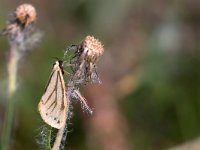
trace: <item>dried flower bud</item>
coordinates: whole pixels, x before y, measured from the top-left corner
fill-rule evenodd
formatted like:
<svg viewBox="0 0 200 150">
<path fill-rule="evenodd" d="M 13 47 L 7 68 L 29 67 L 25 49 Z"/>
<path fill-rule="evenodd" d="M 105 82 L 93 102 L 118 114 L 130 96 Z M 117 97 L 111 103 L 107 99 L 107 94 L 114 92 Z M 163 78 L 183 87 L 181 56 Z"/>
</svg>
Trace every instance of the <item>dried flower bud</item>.
<svg viewBox="0 0 200 150">
<path fill-rule="evenodd" d="M 74 72 L 74 80 L 77 80 L 78 83 L 81 84 L 85 82 L 100 83 L 101 83 L 96 70 L 96 63 L 102 54 L 103 54 L 104 50 L 103 46 L 99 40 L 94 38 L 93 36 L 88 36 L 78 45 L 72 45 L 68 50 L 68 51 L 73 49 L 75 48 L 76 50 L 73 57 L 70 60 L 71 65 L 72 63 L 72 68 Z M 67 52 L 67 50 L 65 53 L 66 56 Z"/>
<path fill-rule="evenodd" d="M 88 62 L 90 62 L 95 63 L 102 54 L 103 54 L 104 50 L 103 46 L 99 40 L 94 38 L 93 36 L 87 36 L 81 44 L 82 53 L 80 59 L 83 59 L 87 61 Z"/>
<path fill-rule="evenodd" d="M 102 54 L 103 54 L 104 50 L 103 46 L 99 40 L 94 38 L 93 36 L 86 36 L 86 37 L 81 44 L 80 53 L 81 51 L 80 59 L 82 60 L 86 60 L 88 62 L 95 63 Z"/>
<path fill-rule="evenodd" d="M 36 31 L 35 25 L 34 23 L 36 19 L 36 11 L 34 7 L 32 5 L 28 4 L 21 4 L 23 5 L 19 5 L 14 12 L 13 12 L 11 17 L 7 20 L 7 24 L 0 34 L 3 35 L 7 36 L 10 43 L 13 44 L 17 45 L 19 50 L 24 51 L 30 49 L 38 42 L 41 37 L 41 33 L 37 32 Z"/>
<path fill-rule="evenodd" d="M 25 25 L 26 26 L 32 23 L 36 20 L 36 14 L 37 16 L 35 8 L 31 5 L 29 4 L 23 4 L 21 5 L 16 8 L 15 15 L 17 19 L 18 19 L 20 23 Z"/>
</svg>

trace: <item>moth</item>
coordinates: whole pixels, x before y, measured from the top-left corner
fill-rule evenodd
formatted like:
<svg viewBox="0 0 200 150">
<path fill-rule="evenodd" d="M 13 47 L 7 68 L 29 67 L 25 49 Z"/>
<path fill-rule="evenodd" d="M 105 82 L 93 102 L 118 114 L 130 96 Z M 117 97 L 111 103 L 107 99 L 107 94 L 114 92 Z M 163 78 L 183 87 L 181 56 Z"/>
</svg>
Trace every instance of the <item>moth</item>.
<svg viewBox="0 0 200 150">
<path fill-rule="evenodd" d="M 66 92 L 63 74 L 64 74 L 63 63 L 63 61 L 59 60 L 58 60 L 54 63 L 53 67 L 49 80 L 46 86 L 45 91 L 38 105 L 38 109 L 42 118 L 44 121 L 44 122 L 53 127 L 59 129 L 63 127 L 65 123 L 67 115 L 67 103 Z"/>
</svg>

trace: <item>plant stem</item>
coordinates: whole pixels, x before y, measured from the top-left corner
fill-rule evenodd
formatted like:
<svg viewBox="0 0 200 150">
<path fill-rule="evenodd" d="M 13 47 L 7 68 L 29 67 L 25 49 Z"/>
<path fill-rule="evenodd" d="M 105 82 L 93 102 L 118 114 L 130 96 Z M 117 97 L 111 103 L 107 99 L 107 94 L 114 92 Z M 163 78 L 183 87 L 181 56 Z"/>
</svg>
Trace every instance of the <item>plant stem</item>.
<svg viewBox="0 0 200 150">
<path fill-rule="evenodd" d="M 51 139 L 52 129 L 51 126 L 48 132 L 47 141 L 46 145 L 45 150 L 51 150 Z"/>
<path fill-rule="evenodd" d="M 67 112 L 65 120 L 65 122 L 64 126 L 60 129 L 59 129 L 57 134 L 56 137 L 55 142 L 54 142 L 52 150 L 62 150 L 64 147 L 64 145 L 62 147 L 62 142 L 63 144 L 65 143 L 67 136 L 67 128 L 68 124 L 67 124 L 68 122 L 71 118 L 70 112 L 70 108 L 71 102 L 70 103 L 71 98 L 71 94 L 70 94 L 73 89 L 74 85 L 74 83 L 72 81 L 73 76 L 69 79 L 66 94 L 67 98 L 66 96 L 67 102 Z"/>
<path fill-rule="evenodd" d="M 64 135 L 65 128 L 67 125 L 67 123 L 65 123 L 65 125 L 60 129 L 58 131 L 55 142 L 54 143 L 52 150 L 59 150 L 60 148 L 61 143 L 63 135 Z"/>
<path fill-rule="evenodd" d="M 56 137 L 55 142 L 54 142 L 52 150 L 58 150 L 62 149 L 61 146 L 62 142 L 65 142 L 67 135 L 67 123 L 70 118 L 69 115 L 69 110 L 70 112 L 69 107 L 70 103 L 69 99 L 70 101 L 69 91 L 69 87 L 66 96 L 67 94 L 67 112 L 65 120 L 65 122 L 64 126 L 60 129 L 59 129 L 57 134 Z M 64 148 L 64 145 L 63 146 Z"/>
<path fill-rule="evenodd" d="M 2 144 L 1 142 L 2 148 L 0 149 L 4 150 L 8 150 L 9 149 L 12 127 L 13 122 L 14 104 L 14 96 L 16 89 L 17 70 L 18 60 L 17 45 L 13 44 L 11 44 L 10 52 L 9 57 L 7 69 L 8 69 L 8 92 L 7 109 L 5 115 L 5 119 L 3 128 L 2 139 L 1 139 Z"/>
</svg>

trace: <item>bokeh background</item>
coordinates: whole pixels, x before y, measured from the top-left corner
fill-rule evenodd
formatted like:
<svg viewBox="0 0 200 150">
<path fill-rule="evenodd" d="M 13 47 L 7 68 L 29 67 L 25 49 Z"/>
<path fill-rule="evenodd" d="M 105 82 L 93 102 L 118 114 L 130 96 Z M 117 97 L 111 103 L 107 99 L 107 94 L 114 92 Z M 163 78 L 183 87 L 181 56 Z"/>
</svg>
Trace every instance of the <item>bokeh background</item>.
<svg viewBox="0 0 200 150">
<path fill-rule="evenodd" d="M 73 117 L 69 126 L 69 131 L 67 139 L 66 149 L 73 150 L 170 150 L 200 150 L 200 87 L 200 0 L 178 0 L 174 1 L 158 0 L 111 0 L 103 1 L 83 0 L 25 1 L 19 0 L 15 1 L 9 0 L 1 0 L 0 5 L 0 28 L 4 29 L 6 20 L 11 12 L 20 4 L 25 3 L 30 3 L 34 5 L 38 14 L 37 23 L 37 27 L 42 32 L 43 36 L 38 45 L 28 53 L 20 60 L 20 64 L 18 72 L 18 87 L 15 99 L 15 108 L 14 121 L 12 133 L 11 146 L 11 150 L 34 150 L 38 149 L 38 145 L 36 141 L 37 137 L 40 133 L 39 129 L 44 125 L 37 110 L 37 105 L 43 93 L 45 85 L 49 77 L 51 67 L 54 61 L 53 57 L 57 57 L 62 58 L 66 48 L 72 44 L 77 44 L 88 35 L 93 35 L 102 41 L 104 45 L 105 52 L 98 64 L 98 69 L 99 75 L 103 83 L 102 85 L 88 85 L 81 87 L 81 91 L 87 99 L 89 104 L 94 110 L 94 115 L 89 115 L 82 110 L 79 102 L 74 102 Z M 2 126 L 6 109 L 7 91 L 7 61 L 9 45 L 6 38 L 1 36 L 0 39 L 0 132 L 2 132 Z"/>
</svg>

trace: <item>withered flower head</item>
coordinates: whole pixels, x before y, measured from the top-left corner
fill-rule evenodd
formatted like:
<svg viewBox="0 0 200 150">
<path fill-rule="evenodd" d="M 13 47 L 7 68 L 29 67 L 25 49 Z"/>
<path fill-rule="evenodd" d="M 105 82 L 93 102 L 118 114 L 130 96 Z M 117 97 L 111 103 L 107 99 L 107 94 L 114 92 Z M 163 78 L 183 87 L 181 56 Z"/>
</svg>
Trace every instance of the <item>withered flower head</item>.
<svg viewBox="0 0 200 150">
<path fill-rule="evenodd" d="M 19 5 L 9 18 L 8 18 L 6 27 L 0 33 L 2 35 L 3 35 L 7 36 L 10 43 L 15 44 L 21 48 L 19 48 L 17 49 L 24 50 L 31 49 L 35 44 L 41 38 L 41 34 L 38 32 L 36 32 L 35 24 L 33 23 L 37 20 L 36 19 L 37 14 L 35 8 L 30 4 L 22 4 L 20 5 Z"/>
<path fill-rule="evenodd" d="M 16 18 L 16 20 L 17 18 L 20 23 L 25 25 L 26 26 L 32 23 L 36 20 L 36 16 L 37 14 L 35 9 L 32 5 L 28 4 L 21 4 L 23 5 L 19 5 L 16 9 L 15 14 Z"/>
<path fill-rule="evenodd" d="M 81 44 L 82 53 L 81 55 L 81 59 L 83 59 L 89 62 L 95 63 L 102 54 L 103 54 L 104 50 L 103 46 L 99 40 L 94 38 L 93 36 L 86 36 L 86 37 Z"/>
<path fill-rule="evenodd" d="M 75 48 L 76 50 L 73 57 L 70 60 L 70 64 L 71 62 L 74 73 L 74 79 L 78 81 L 79 83 L 88 82 L 97 83 L 101 83 L 96 70 L 96 63 L 102 54 L 103 54 L 104 50 L 102 43 L 97 39 L 92 36 L 86 36 L 84 40 L 78 45 L 73 45 L 67 50 L 71 50 Z"/>
</svg>

